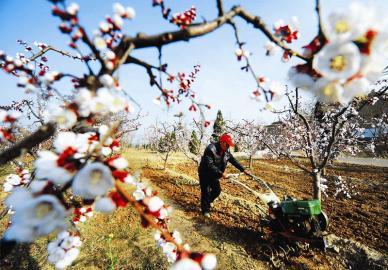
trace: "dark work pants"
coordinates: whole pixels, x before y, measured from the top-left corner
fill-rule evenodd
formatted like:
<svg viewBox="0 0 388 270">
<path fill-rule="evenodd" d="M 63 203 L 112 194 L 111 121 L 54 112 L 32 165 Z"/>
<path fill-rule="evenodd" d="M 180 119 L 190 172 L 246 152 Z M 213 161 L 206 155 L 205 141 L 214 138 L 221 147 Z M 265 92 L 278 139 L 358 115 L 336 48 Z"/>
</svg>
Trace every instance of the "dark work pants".
<svg viewBox="0 0 388 270">
<path fill-rule="evenodd" d="M 221 191 L 221 189 L 219 179 L 210 179 L 206 177 L 200 175 L 201 198 L 201 207 L 202 213 L 209 212 L 210 208 L 210 204 L 220 195 Z"/>
</svg>

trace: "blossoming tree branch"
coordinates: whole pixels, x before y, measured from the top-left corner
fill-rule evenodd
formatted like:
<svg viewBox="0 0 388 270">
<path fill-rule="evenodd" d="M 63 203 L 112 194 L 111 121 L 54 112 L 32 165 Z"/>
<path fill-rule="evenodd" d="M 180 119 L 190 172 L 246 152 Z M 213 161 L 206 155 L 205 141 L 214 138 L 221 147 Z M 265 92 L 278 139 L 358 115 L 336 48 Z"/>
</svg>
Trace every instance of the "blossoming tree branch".
<svg viewBox="0 0 388 270">
<path fill-rule="evenodd" d="M 316 11 L 319 23 L 317 36 L 299 52 L 289 46 L 299 37 L 297 19 L 292 17 L 288 24 L 281 20 L 270 29 L 260 17 L 252 14 L 239 5 L 228 10 L 224 9 L 222 0 L 215 1 L 217 13 L 216 19 L 197 23 L 197 8 L 191 7 L 181 13 L 173 13 L 164 0 L 152 0 L 152 6 L 160 8 L 162 18 L 177 26 L 177 30 L 154 35 L 138 34 L 130 37 L 121 31 L 124 22 L 135 18 L 135 10 L 117 3 L 113 4 L 113 14 L 106 17 L 94 31 L 87 30 L 79 22 L 79 6 L 75 3 L 68 4 L 63 0 L 49 0 L 53 3 L 52 14 L 60 20 L 59 30 L 69 37 L 69 46 L 73 53 L 42 43 L 36 43 L 37 52 L 25 42 L 20 42 L 31 55 L 18 54 L 15 58 L 0 51 L 1 69 L 20 80 L 18 84 L 27 95 L 33 93 L 50 103 L 54 97 L 63 103 L 48 108 L 42 116 L 36 114 L 42 125 L 33 133 L 19 140 L 14 140 L 19 116 L 10 110 L 0 110 L 0 141 L 10 145 L 0 153 L 0 165 L 11 161 L 54 136 L 51 150 L 39 150 L 32 174 L 22 168 L 7 178 L 7 191 L 12 192 L 5 201 L 12 214 L 10 224 L 2 239 L 1 255 L 5 256 L 14 244 L 24 242 L 32 242 L 55 231 L 61 231 L 48 247 L 49 261 L 60 270 L 71 265 L 78 255 L 81 242 L 76 225 L 91 216 L 93 211 L 109 213 L 120 207 L 131 205 L 139 214 L 143 226 L 156 228 L 155 239 L 172 264 L 171 269 L 214 269 L 217 265 L 215 255 L 191 251 L 188 245 L 183 243 L 179 233 L 168 226 L 171 214 L 171 207 L 158 197 L 156 192 L 137 175 L 129 170 L 127 160 L 120 155 L 120 139 L 118 131 L 121 121 L 98 121 L 106 116 L 132 112 L 134 102 L 118 80 L 117 72 L 122 65 L 131 64 L 144 68 L 149 78 L 149 84 L 160 92 L 153 102 L 169 105 L 180 103 L 185 99 L 190 102 L 189 111 L 199 111 L 202 118 L 202 126 L 207 127 L 210 123 L 204 116 L 204 109 L 210 109 L 209 105 L 198 102 L 192 86 L 201 67 L 195 65 L 190 72 L 173 74 L 163 62 L 162 47 L 209 34 L 225 25 L 230 25 L 237 45 L 235 53 L 238 61 L 242 63 L 241 69 L 251 74 L 258 87 L 252 93 L 252 98 L 265 103 L 267 109 L 271 109 L 270 103 L 285 95 L 279 83 L 271 83 L 263 76 L 258 76 L 251 63 L 247 44 L 241 40 L 237 19 L 241 19 L 263 34 L 269 40 L 264 54 L 273 55 L 280 49 L 284 63 L 294 56 L 302 62 L 290 68 L 289 77 L 294 87 L 314 94 L 320 103 L 329 104 L 338 110 L 335 119 L 341 118 L 355 98 L 360 101 L 365 97 L 380 97 L 385 90 L 375 91 L 373 84 L 380 76 L 385 64 L 383 56 L 387 56 L 387 21 L 375 21 L 376 11 L 357 4 L 352 4 L 347 12 L 333 12 L 327 19 L 320 16 L 320 2 L 316 0 Z M 46 54 L 49 50 L 85 63 L 87 74 L 68 74 L 48 69 Z M 159 51 L 158 64 L 154 65 L 133 56 L 133 51 L 153 47 Z M 300 118 L 291 121 L 303 122 L 307 133 L 305 139 L 309 147 L 308 153 L 312 152 L 311 128 L 299 112 L 297 98 L 295 104 L 290 100 L 292 112 Z M 55 83 L 68 79 L 73 85 L 73 95 L 63 96 Z M 312 160 L 313 173 L 319 173 L 330 157 L 330 150 L 319 164 Z M 328 143 L 329 151 L 335 143 L 335 135 Z M 69 193 L 79 200 L 69 199 L 64 193 Z M 176 86 L 166 87 L 165 79 Z M 332 130 L 336 136 L 337 125 Z M 343 124 L 338 120 L 335 125 Z"/>
</svg>

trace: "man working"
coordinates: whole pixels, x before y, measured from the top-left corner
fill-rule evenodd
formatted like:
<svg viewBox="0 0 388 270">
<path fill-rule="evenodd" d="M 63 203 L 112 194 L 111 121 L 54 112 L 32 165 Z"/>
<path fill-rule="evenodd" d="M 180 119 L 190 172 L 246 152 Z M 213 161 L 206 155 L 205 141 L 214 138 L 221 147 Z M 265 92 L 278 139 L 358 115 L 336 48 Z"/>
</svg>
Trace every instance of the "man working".
<svg viewBox="0 0 388 270">
<path fill-rule="evenodd" d="M 243 167 L 233 156 L 229 151 L 229 147 L 234 145 L 232 138 L 229 134 L 224 134 L 219 137 L 219 142 L 210 144 L 206 148 L 203 156 L 202 156 L 198 171 L 199 175 L 201 191 L 201 209 L 204 216 L 210 217 L 210 212 L 211 203 L 221 194 L 221 189 L 219 179 L 223 178 L 226 179 L 230 177 L 224 172 L 228 161 L 238 169 L 248 175 L 251 173 Z"/>
</svg>

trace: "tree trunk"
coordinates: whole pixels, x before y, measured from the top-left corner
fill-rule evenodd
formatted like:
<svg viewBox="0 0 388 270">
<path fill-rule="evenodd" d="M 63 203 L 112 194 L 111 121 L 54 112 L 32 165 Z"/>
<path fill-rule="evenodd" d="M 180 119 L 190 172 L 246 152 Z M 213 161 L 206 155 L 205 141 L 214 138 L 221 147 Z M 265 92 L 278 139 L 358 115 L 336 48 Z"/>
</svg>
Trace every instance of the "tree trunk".
<svg viewBox="0 0 388 270">
<path fill-rule="evenodd" d="M 252 164 L 253 160 L 252 155 L 250 155 L 249 160 L 249 169 L 252 169 Z"/>
<path fill-rule="evenodd" d="M 322 175 L 322 177 L 326 177 L 326 167 L 322 169 L 321 177 Z"/>
<path fill-rule="evenodd" d="M 165 170 L 167 165 L 167 161 L 168 159 L 169 153 L 167 153 L 164 160 L 164 165 L 163 169 Z"/>
<path fill-rule="evenodd" d="M 321 174 L 320 172 L 312 173 L 313 183 L 313 198 L 321 201 Z"/>
</svg>

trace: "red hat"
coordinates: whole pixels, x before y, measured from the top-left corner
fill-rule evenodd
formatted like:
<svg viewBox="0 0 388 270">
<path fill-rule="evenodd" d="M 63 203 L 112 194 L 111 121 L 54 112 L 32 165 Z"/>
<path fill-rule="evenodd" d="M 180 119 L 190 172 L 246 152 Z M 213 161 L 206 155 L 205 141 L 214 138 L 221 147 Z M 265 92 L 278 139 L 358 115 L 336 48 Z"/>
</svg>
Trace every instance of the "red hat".
<svg viewBox="0 0 388 270">
<path fill-rule="evenodd" d="M 234 147 L 234 143 L 232 138 L 231 135 L 230 135 L 226 133 L 222 135 L 219 138 L 219 140 L 220 142 L 224 142 L 228 144 L 229 146 Z"/>
</svg>

